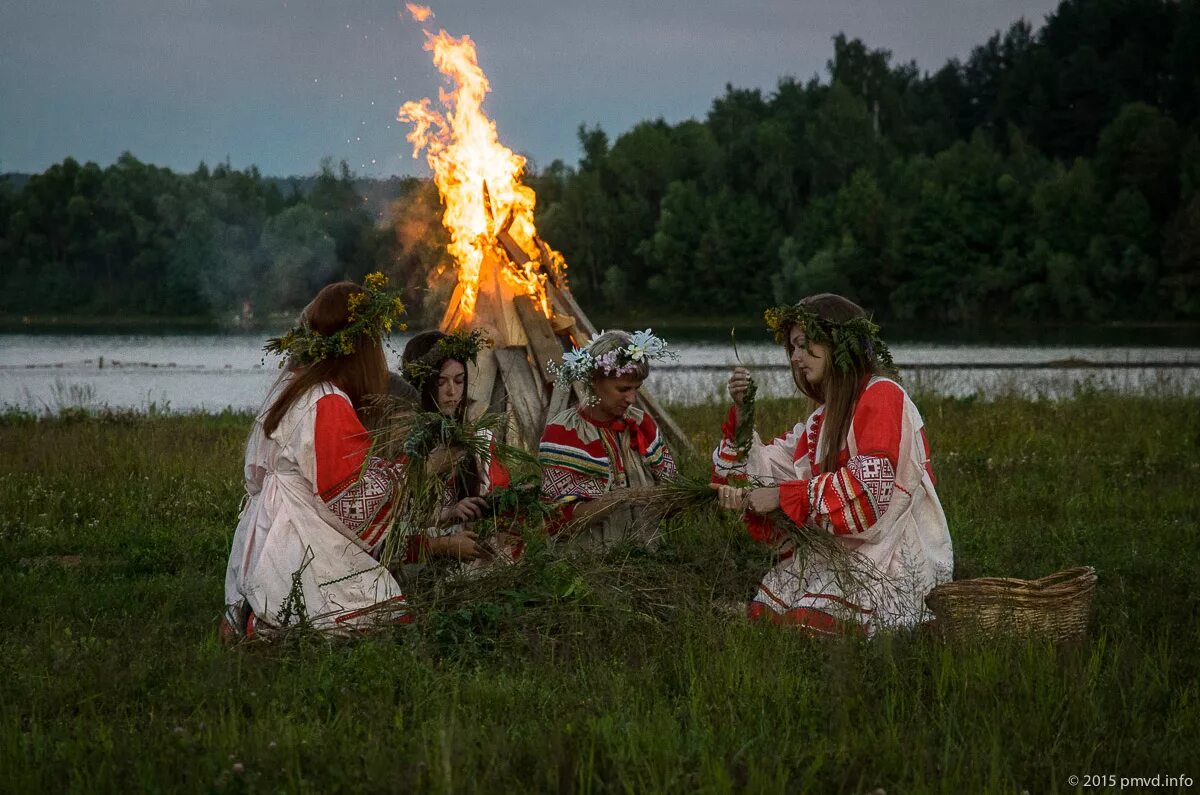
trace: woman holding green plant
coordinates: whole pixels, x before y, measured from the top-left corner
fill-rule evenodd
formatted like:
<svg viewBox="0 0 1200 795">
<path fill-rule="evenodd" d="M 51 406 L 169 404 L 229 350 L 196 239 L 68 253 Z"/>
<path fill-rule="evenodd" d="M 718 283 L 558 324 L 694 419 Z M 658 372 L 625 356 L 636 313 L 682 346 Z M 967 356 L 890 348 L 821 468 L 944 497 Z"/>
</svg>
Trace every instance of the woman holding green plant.
<svg viewBox="0 0 1200 795">
<path fill-rule="evenodd" d="M 400 586 L 374 556 L 389 533 L 399 485 L 395 463 L 372 455 L 367 429 L 373 396 L 386 392 L 388 377 L 381 339 L 391 332 L 405 308 L 398 298 L 385 291 L 386 277 L 373 272 L 362 286 L 344 281 L 324 287 L 303 312 L 300 324 L 281 337 L 270 340 L 264 350 L 283 355 L 287 371 L 273 388 L 247 442 L 244 469 L 247 500 L 235 532 L 228 566 L 222 637 L 228 640 L 297 625 L 335 633 L 407 620 Z"/>
<path fill-rule="evenodd" d="M 514 561 L 521 553 L 521 539 L 504 533 L 487 544 L 471 527 L 489 513 L 488 495 L 511 484 L 510 474 L 498 453 L 493 432 L 483 424 L 471 431 L 469 439 L 448 443 L 444 440 L 445 420 L 461 429 L 467 427 L 468 364 L 474 362 L 482 346 L 491 344 L 481 331 L 448 333 L 426 331 L 411 338 L 403 353 L 403 377 L 418 393 L 422 413 L 405 427 L 411 438 L 409 447 L 425 458 L 426 470 L 435 477 L 438 493 L 431 526 L 411 538 L 408 553 L 409 562 L 432 557 L 478 562 L 497 554 Z M 439 432 L 430 433 L 434 424 Z M 429 436 L 427 442 L 417 437 Z"/>
<path fill-rule="evenodd" d="M 859 305 L 837 295 L 821 294 L 766 312 L 768 325 L 786 349 L 797 386 L 816 408 L 785 435 L 764 444 L 753 429 L 753 383 L 746 369 L 736 368 L 728 382 L 734 403 L 713 456 L 714 474 L 721 506 L 743 512 L 751 536 L 776 548 L 780 560 L 764 577 L 748 609 L 751 617 L 804 626 L 817 633 L 870 632 L 881 627 L 912 625 L 927 619 L 924 597 L 934 586 L 951 578 L 953 563 L 951 539 L 935 487 L 924 423 L 913 402 L 895 379 L 890 354 L 873 323 Z"/>
</svg>

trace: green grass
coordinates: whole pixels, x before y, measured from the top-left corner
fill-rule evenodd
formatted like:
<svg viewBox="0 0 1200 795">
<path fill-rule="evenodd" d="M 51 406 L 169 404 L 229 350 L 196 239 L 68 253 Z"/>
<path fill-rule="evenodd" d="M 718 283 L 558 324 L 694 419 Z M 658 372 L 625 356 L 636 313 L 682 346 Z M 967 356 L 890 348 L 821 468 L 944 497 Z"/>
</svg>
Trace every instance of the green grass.
<svg viewBox="0 0 1200 795">
<path fill-rule="evenodd" d="M 0 789 L 15 792 L 210 791 L 214 792 L 737 791 L 770 792 L 1067 792 L 1069 775 L 1200 775 L 1199 498 L 1200 400 L 1181 397 L 1122 397 L 1085 393 L 1063 402 L 920 400 L 934 451 L 939 488 L 955 542 L 957 576 L 1040 576 L 1071 565 L 1094 564 L 1101 578 L 1090 643 L 1061 650 L 1035 644 L 944 645 L 923 632 L 825 643 L 730 617 L 720 607 L 748 596 L 769 559 L 726 517 L 676 522 L 663 550 L 583 567 L 533 553 L 521 579 L 491 593 L 425 608 L 417 625 L 355 643 L 296 636 L 283 643 L 224 649 L 215 640 L 225 563 L 240 497 L 240 453 L 249 419 L 238 415 L 35 419 L 8 414 L 0 424 Z M 677 410 L 702 450 L 712 444 L 724 410 L 716 407 Z M 798 409 L 795 404 L 763 402 L 758 413 L 767 430 L 781 430 Z"/>
</svg>

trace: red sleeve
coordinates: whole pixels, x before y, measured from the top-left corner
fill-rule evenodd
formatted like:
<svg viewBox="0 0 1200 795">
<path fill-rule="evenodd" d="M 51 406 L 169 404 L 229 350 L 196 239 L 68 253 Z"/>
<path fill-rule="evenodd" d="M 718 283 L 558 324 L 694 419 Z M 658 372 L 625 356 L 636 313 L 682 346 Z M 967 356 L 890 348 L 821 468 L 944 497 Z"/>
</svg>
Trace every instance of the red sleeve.
<svg viewBox="0 0 1200 795">
<path fill-rule="evenodd" d="M 779 486 L 780 509 L 798 525 L 803 525 L 809 522 L 811 512 L 810 481 L 799 480 L 783 482 Z"/>
<path fill-rule="evenodd" d="M 430 544 L 428 537 L 423 533 L 415 533 L 408 538 L 406 548 L 406 562 L 410 564 L 419 562 L 429 554 Z"/>
<path fill-rule="evenodd" d="M 731 469 L 738 464 L 738 455 L 734 448 L 732 441 L 736 432 L 737 411 L 736 406 L 731 406 L 721 427 L 722 438 L 714 453 L 710 479 L 711 483 L 718 485 L 729 485 L 729 477 L 721 472 L 721 468 Z M 734 480 L 744 480 L 744 475 L 735 475 Z"/>
<path fill-rule="evenodd" d="M 898 463 L 904 412 L 904 393 L 898 385 L 889 381 L 878 381 L 865 390 L 855 408 L 852 424 L 858 455 L 887 459 L 894 466 Z"/>
<path fill-rule="evenodd" d="M 328 395 L 318 400 L 315 426 L 316 484 L 318 494 L 326 501 L 333 499 L 358 477 L 370 448 L 369 436 L 349 401 L 339 395 Z"/>
<path fill-rule="evenodd" d="M 507 488 L 511 483 L 511 476 L 505 465 L 500 460 L 497 454 L 495 440 L 490 443 L 489 451 L 488 472 L 488 481 L 492 490 L 502 488 Z"/>
<path fill-rule="evenodd" d="M 848 459 L 845 465 L 832 472 L 817 474 L 812 479 L 780 483 L 780 507 L 796 524 L 822 527 L 838 535 L 861 533 L 875 524 L 889 506 L 895 478 L 895 469 L 899 456 L 905 397 L 900 387 L 889 381 L 878 381 L 865 391 L 856 405 L 852 425 L 858 455 Z"/>
<path fill-rule="evenodd" d="M 779 541 L 782 535 L 766 517 L 748 512 L 742 517 L 748 533 L 753 540 L 772 546 Z"/>
</svg>

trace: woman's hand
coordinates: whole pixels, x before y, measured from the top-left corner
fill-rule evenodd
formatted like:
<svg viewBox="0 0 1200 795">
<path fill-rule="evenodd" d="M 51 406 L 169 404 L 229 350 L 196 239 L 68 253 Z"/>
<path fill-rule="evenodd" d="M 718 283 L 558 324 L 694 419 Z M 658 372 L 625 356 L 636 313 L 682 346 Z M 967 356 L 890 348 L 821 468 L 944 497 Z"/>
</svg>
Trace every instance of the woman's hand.
<svg viewBox="0 0 1200 795">
<path fill-rule="evenodd" d="M 480 544 L 477 534 L 471 531 L 461 531 L 445 536 L 437 537 L 430 540 L 431 552 L 437 555 L 454 558 L 463 561 L 469 561 L 490 556 L 484 545 Z"/>
<path fill-rule="evenodd" d="M 724 508 L 741 512 L 749 511 L 761 515 L 767 514 L 780 508 L 779 491 L 778 487 L 748 489 L 734 486 L 713 484 L 712 488 L 717 491 L 717 497 L 719 505 Z"/>
<path fill-rule="evenodd" d="M 749 490 L 735 486 L 714 484 L 710 486 L 717 492 L 718 505 L 723 508 L 740 512 L 744 512 L 748 507 L 748 497 L 747 493 Z"/>
<path fill-rule="evenodd" d="M 780 508 L 780 496 L 778 487 L 770 487 L 768 488 L 757 488 L 749 491 L 749 510 L 760 515 L 768 514 Z"/>
<path fill-rule="evenodd" d="M 728 382 L 728 391 L 735 405 L 740 409 L 742 406 L 748 390 L 750 386 L 751 378 L 749 371 L 742 367 L 738 367 L 733 370 Z"/>
<path fill-rule="evenodd" d="M 439 518 L 439 525 L 444 526 L 475 521 L 483 517 L 487 509 L 487 501 L 481 497 L 467 497 L 447 509 L 443 510 Z"/>
</svg>

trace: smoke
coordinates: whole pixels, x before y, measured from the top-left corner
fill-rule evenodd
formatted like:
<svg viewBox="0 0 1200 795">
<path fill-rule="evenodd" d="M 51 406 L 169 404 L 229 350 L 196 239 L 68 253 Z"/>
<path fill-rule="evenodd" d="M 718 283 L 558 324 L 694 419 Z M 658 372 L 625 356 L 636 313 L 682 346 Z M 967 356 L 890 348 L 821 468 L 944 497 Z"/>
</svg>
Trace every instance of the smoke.
<svg viewBox="0 0 1200 795">
<path fill-rule="evenodd" d="M 431 180 L 423 180 L 419 186 L 392 202 L 391 207 L 392 226 L 395 236 L 394 260 L 397 264 L 396 281 L 403 288 L 405 299 L 410 309 L 410 326 L 436 324 L 457 281 L 457 271 L 447 252 L 449 236 L 441 220 L 443 211 L 436 186 Z"/>
</svg>

